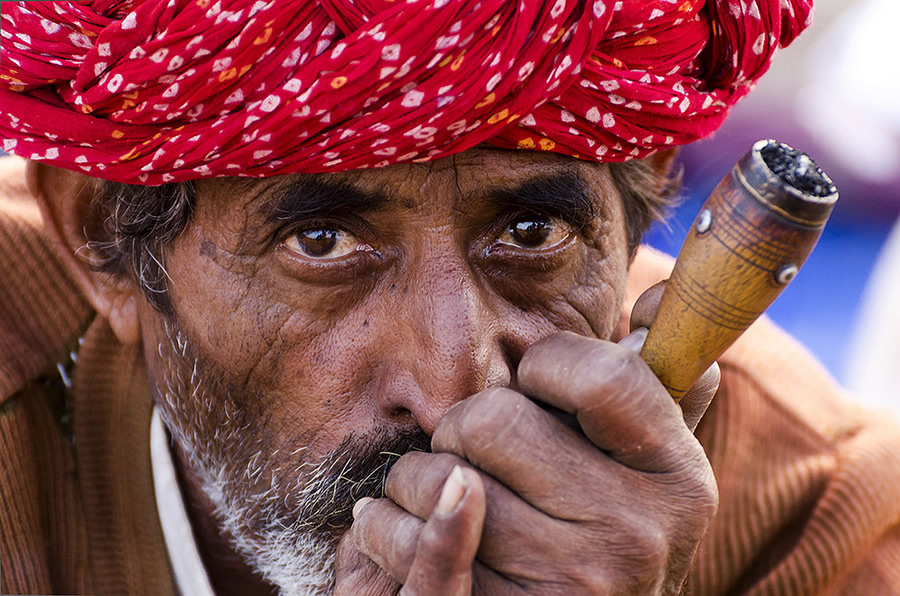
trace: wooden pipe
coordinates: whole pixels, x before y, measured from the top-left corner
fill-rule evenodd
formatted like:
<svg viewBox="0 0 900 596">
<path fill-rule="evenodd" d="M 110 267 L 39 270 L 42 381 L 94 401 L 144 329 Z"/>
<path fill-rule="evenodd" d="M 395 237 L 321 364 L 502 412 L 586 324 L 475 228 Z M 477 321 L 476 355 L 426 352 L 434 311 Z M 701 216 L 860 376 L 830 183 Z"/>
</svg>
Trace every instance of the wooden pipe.
<svg viewBox="0 0 900 596">
<path fill-rule="evenodd" d="M 837 190 L 828 176 L 806 155 L 776 141 L 763 140 L 757 142 L 720 182 L 703 205 L 681 250 L 641 352 L 643 358 L 677 401 L 688 391 L 704 372 L 773 301 L 796 275 L 817 242 L 838 197 Z"/>
</svg>

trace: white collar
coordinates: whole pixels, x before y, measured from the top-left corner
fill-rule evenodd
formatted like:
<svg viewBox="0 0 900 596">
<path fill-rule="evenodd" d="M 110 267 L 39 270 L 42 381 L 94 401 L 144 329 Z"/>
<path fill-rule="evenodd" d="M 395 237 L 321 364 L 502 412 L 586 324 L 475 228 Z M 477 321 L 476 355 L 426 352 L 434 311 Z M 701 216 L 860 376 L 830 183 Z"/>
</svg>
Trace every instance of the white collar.
<svg viewBox="0 0 900 596">
<path fill-rule="evenodd" d="M 177 587 L 182 596 L 215 596 L 208 575 L 199 554 L 183 498 L 178 484 L 167 431 L 156 407 L 154 407 L 151 422 L 150 436 L 151 462 L 157 508 L 166 544 L 169 560 L 173 570 Z"/>
</svg>

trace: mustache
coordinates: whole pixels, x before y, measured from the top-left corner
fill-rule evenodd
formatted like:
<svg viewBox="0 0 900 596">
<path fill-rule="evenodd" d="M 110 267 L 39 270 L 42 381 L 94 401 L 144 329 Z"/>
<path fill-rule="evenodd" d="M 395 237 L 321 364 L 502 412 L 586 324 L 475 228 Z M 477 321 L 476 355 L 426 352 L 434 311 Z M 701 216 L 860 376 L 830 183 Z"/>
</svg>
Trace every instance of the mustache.
<svg viewBox="0 0 900 596">
<path fill-rule="evenodd" d="M 346 529 L 352 524 L 352 508 L 358 500 L 365 497 L 380 498 L 384 496 L 385 483 L 391 468 L 402 455 L 413 451 L 430 452 L 430 437 L 418 428 L 378 440 L 374 445 L 372 441 L 352 436 L 345 439 L 341 445 L 315 466 L 311 478 L 304 483 L 303 493 L 293 514 L 292 524 L 296 529 L 308 532 L 333 534 Z"/>
</svg>

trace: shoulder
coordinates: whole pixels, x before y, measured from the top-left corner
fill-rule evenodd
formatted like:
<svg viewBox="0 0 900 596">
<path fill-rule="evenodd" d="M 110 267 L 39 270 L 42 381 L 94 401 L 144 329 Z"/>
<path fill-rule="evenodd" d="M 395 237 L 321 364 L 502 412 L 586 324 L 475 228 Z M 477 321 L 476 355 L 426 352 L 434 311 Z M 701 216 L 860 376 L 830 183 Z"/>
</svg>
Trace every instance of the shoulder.
<svg viewBox="0 0 900 596">
<path fill-rule="evenodd" d="M 720 510 L 698 552 L 691 580 L 695 593 L 717 593 L 755 589 L 765 593 L 788 593 L 803 585 L 804 593 L 829 593 L 849 588 L 849 593 L 900 594 L 900 573 L 894 563 L 900 553 L 900 427 L 889 414 L 869 411 L 857 405 L 804 349 L 767 319 L 754 325 L 720 360 L 723 378 L 717 395 L 696 433 L 714 468 L 720 495 Z"/>
<path fill-rule="evenodd" d="M 719 511 L 697 554 L 689 582 L 692 593 L 733 593 L 758 590 L 762 593 L 817 593 L 832 592 L 900 594 L 900 572 L 895 565 L 900 555 L 900 426 L 890 413 L 864 410 L 838 385 L 806 349 L 764 316 L 748 329 L 719 361 L 723 376 L 718 393 L 696 432 L 709 458 L 721 493 Z M 637 254 L 629 278 L 625 308 L 629 309 L 642 290 L 669 275 L 674 259 L 643 247 Z"/>
<path fill-rule="evenodd" d="M 65 359 L 74 342 L 92 315 L 92 311 L 66 273 L 46 235 L 37 205 L 25 185 L 25 161 L 12 157 L 1 157 L 0 162 L 0 254 L 2 258 L 0 269 L 0 403 L 57 362 Z"/>
<path fill-rule="evenodd" d="M 797 433 L 807 433 L 830 445 L 862 425 L 871 422 L 872 417 L 857 405 L 849 394 L 843 390 L 807 349 L 763 315 L 718 359 L 723 373 L 722 390 L 716 401 L 729 401 L 720 408 L 761 408 L 769 420 L 775 417 L 793 421 Z M 649 247 L 640 246 L 630 269 L 623 308 L 629 313 L 638 296 L 648 287 L 670 275 L 675 259 Z M 740 420 L 734 419 L 732 423 L 750 424 L 753 419 L 749 412 L 742 412 Z M 754 404 L 745 404 L 752 394 Z M 709 414 L 718 414 L 718 406 Z"/>
</svg>

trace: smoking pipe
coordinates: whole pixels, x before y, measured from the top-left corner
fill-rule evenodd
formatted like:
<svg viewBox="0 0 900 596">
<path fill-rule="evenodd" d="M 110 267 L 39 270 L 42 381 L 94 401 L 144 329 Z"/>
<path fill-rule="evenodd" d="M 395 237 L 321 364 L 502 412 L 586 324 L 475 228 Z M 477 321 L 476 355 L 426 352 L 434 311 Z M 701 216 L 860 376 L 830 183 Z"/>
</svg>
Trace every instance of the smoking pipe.
<svg viewBox="0 0 900 596">
<path fill-rule="evenodd" d="M 774 140 L 757 141 L 714 189 L 699 212 L 680 252 L 641 352 L 642 357 L 677 402 L 704 372 L 777 297 L 796 275 L 816 244 L 838 197 L 837 189 L 828 176 L 805 154 Z"/>
</svg>

